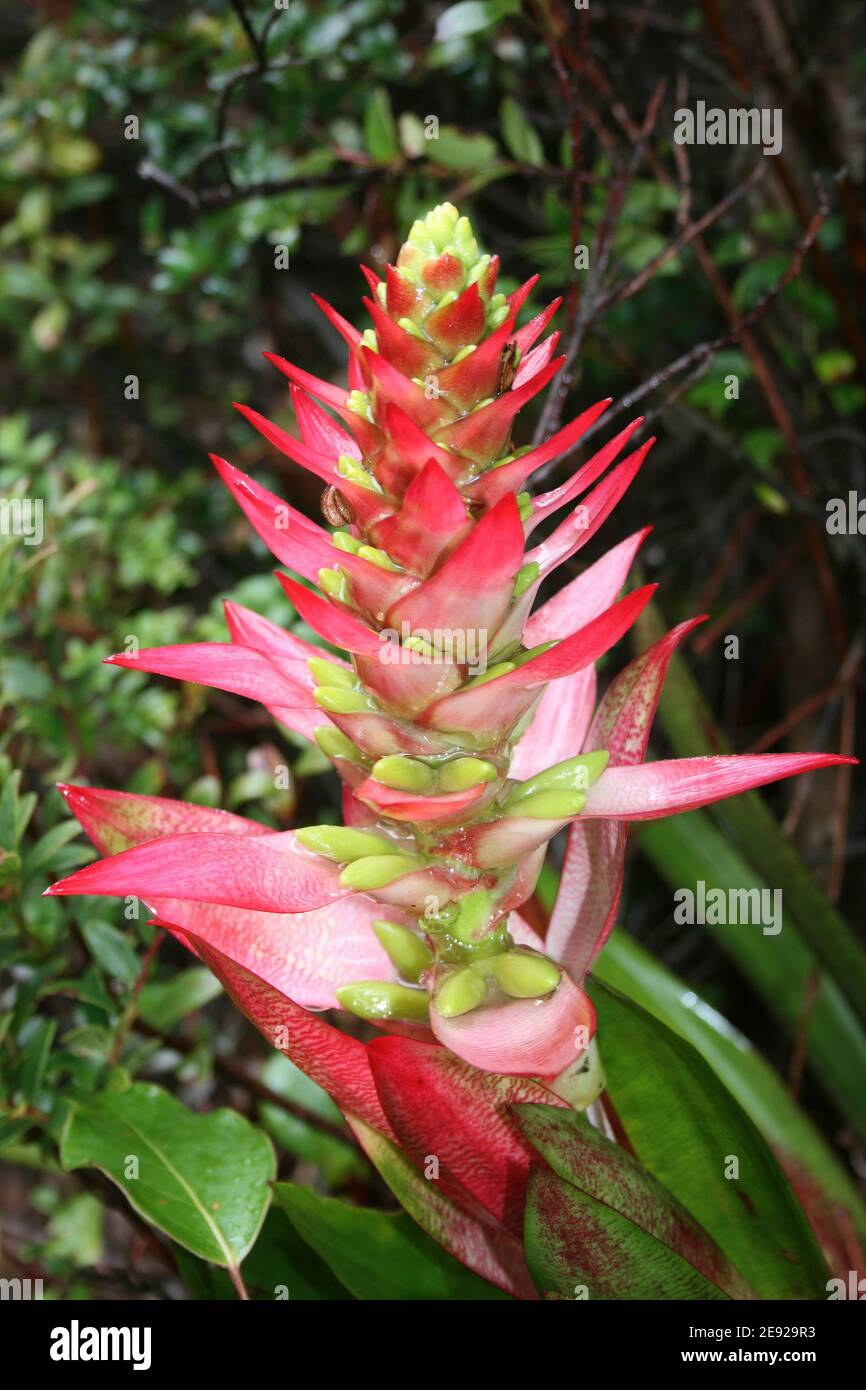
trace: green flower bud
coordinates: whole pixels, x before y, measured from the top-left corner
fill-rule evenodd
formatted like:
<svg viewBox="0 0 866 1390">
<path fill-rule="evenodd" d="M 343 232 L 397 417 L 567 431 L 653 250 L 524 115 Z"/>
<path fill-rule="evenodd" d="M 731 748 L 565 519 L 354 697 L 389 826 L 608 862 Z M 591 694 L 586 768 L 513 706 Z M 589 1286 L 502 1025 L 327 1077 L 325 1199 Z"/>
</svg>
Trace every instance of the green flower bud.
<svg viewBox="0 0 866 1390">
<path fill-rule="evenodd" d="M 419 635 L 412 635 L 403 643 L 403 647 L 413 650 L 430 659 L 436 655 L 436 650 L 432 645 Z"/>
<path fill-rule="evenodd" d="M 523 566 L 518 573 L 514 583 L 513 598 L 518 598 L 527 591 L 540 575 L 540 567 L 537 561 L 532 561 Z"/>
<path fill-rule="evenodd" d="M 483 782 L 491 782 L 499 776 L 495 765 L 485 760 L 473 757 L 459 757 L 443 764 L 439 776 L 439 785 L 442 792 L 447 793 L 465 790 Z"/>
<path fill-rule="evenodd" d="M 585 791 L 592 786 L 607 766 L 609 755 L 605 749 L 577 756 L 550 767 L 512 789 L 508 797 L 509 808 L 540 792 L 551 791 Z"/>
<path fill-rule="evenodd" d="M 402 328 L 407 333 L 423 342 L 428 341 L 420 327 L 412 320 L 404 316 L 397 320 L 398 326 Z"/>
<path fill-rule="evenodd" d="M 448 306 L 456 301 L 458 297 L 457 293 L 453 290 L 449 290 L 442 295 L 439 301 L 438 307 L 443 308 Z"/>
<path fill-rule="evenodd" d="M 374 931 L 383 948 L 399 973 L 404 979 L 417 983 L 424 971 L 428 969 L 434 960 L 433 954 L 424 941 L 412 931 L 401 925 L 385 920 L 377 920 L 372 923 Z"/>
<path fill-rule="evenodd" d="M 475 948 L 487 935 L 493 911 L 493 900 L 490 892 L 483 890 L 477 890 L 467 894 L 459 901 L 457 915 L 448 929 L 450 935 L 463 944 Z"/>
<path fill-rule="evenodd" d="M 357 554 L 362 558 L 374 564 L 380 568 L 395 572 L 399 570 L 399 566 L 393 562 L 387 552 L 381 549 L 367 545 L 360 545 Z"/>
<path fill-rule="evenodd" d="M 451 360 L 451 365 L 454 365 L 465 359 L 475 351 L 477 345 L 473 344 L 467 344 L 458 351 Z"/>
<path fill-rule="evenodd" d="M 536 998 L 554 991 L 561 980 L 561 971 L 551 959 L 529 951 L 518 949 L 490 957 L 485 964 L 504 993 L 516 998 Z"/>
<path fill-rule="evenodd" d="M 349 586 L 346 577 L 339 568 L 323 568 L 318 571 L 317 580 L 320 588 L 331 597 L 348 604 L 350 600 Z"/>
<path fill-rule="evenodd" d="M 463 968 L 449 973 L 438 987 L 434 996 L 435 1007 L 442 1018 L 458 1017 L 475 1009 L 486 999 L 487 987 L 483 978 L 469 968 Z"/>
<path fill-rule="evenodd" d="M 430 792 L 434 788 L 435 778 L 431 769 L 423 763 L 415 759 L 396 754 L 382 757 L 373 765 L 372 772 L 373 778 L 386 786 L 409 792 L 422 794 Z"/>
<path fill-rule="evenodd" d="M 337 988 L 336 994 L 341 1007 L 363 1019 L 374 1021 L 397 1019 L 426 1022 L 428 1015 L 428 996 L 426 991 L 390 982 L 360 981 Z"/>
<path fill-rule="evenodd" d="M 354 688 L 357 683 L 357 677 L 353 669 L 341 667 L 322 658 L 313 657 L 308 659 L 307 664 L 317 685 L 321 687 L 329 687 Z"/>
<path fill-rule="evenodd" d="M 340 455 L 338 459 L 337 470 L 341 476 L 361 487 L 374 492 L 381 492 L 381 488 L 372 474 L 360 463 L 349 455 Z"/>
<path fill-rule="evenodd" d="M 364 330 L 361 336 L 361 344 L 370 348 L 373 352 L 378 352 L 378 341 L 374 330 L 369 328 Z"/>
<path fill-rule="evenodd" d="M 396 856 L 401 854 L 400 848 L 381 835 L 344 826 L 319 825 L 299 828 L 295 833 L 296 839 L 305 847 L 335 862 L 347 864 L 369 856 Z"/>
<path fill-rule="evenodd" d="M 387 287 L 384 281 L 380 281 L 376 288 L 376 294 L 381 306 L 385 309 L 387 306 Z"/>
<path fill-rule="evenodd" d="M 522 492 L 517 495 L 517 500 L 521 521 L 525 522 L 531 519 L 533 512 L 533 506 L 531 494 L 527 492 Z"/>
<path fill-rule="evenodd" d="M 516 662 L 512 661 L 503 661 L 490 666 L 488 670 L 466 682 L 462 688 L 463 690 L 475 688 L 488 682 L 515 669 Z"/>
<path fill-rule="evenodd" d="M 471 267 L 468 274 L 468 282 L 469 284 L 478 282 L 484 275 L 490 264 L 491 256 L 486 253 L 476 259 L 474 263 Z"/>
<path fill-rule="evenodd" d="M 340 876 L 341 886 L 363 892 L 369 892 L 386 886 L 394 880 L 406 874 L 427 867 L 426 861 L 420 856 L 389 853 L 377 854 L 355 860 L 344 869 Z"/>
<path fill-rule="evenodd" d="M 514 664 L 517 667 L 521 666 L 557 645 L 557 641 L 549 641 L 540 644 L 519 654 L 513 658 Z"/>
<path fill-rule="evenodd" d="M 508 801 L 503 809 L 504 815 L 549 820 L 564 820 L 580 813 L 586 803 L 586 793 L 582 791 L 558 790 L 544 790 L 525 797 L 516 803 Z"/>
<path fill-rule="evenodd" d="M 316 704 L 321 708 L 331 713 L 340 714 L 367 712 L 377 709 L 375 705 L 361 690 L 350 690 L 338 687 L 326 686 L 313 689 L 313 697 Z"/>
<path fill-rule="evenodd" d="M 332 544 L 338 549 L 348 553 L 357 554 L 361 547 L 361 542 L 347 531 L 340 529 L 334 531 L 331 535 Z"/>
<path fill-rule="evenodd" d="M 315 741 L 322 752 L 326 756 L 333 759 L 342 758 L 353 763 L 364 763 L 364 756 L 361 750 L 339 729 L 332 725 L 324 725 L 316 728 L 314 732 Z"/>
</svg>

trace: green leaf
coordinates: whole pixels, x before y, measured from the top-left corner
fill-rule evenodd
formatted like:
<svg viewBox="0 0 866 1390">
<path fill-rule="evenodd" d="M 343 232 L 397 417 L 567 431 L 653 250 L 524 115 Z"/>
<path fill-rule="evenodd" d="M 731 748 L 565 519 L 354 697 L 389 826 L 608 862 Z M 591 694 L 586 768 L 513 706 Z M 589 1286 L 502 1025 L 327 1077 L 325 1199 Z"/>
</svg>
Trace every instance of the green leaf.
<svg viewBox="0 0 866 1390">
<path fill-rule="evenodd" d="M 670 972 L 618 927 L 613 933 L 593 969 L 595 976 L 641 1006 L 694 1046 L 772 1146 L 784 1167 L 807 1172 L 834 1208 L 841 1208 L 849 1215 L 860 1241 L 866 1245 L 866 1209 L 847 1171 L 801 1108 L 794 1102 L 780 1077 L 745 1037 L 683 981 Z"/>
<path fill-rule="evenodd" d="M 716 1300 L 725 1297 L 678 1255 L 616 1211 L 569 1184 L 548 1169 L 533 1164 L 529 1175 L 525 1228 L 525 1246 L 528 1265 L 538 1289 L 545 1295 L 571 1299 L 590 1296 L 604 1300 Z"/>
<path fill-rule="evenodd" d="M 374 88 L 367 100 L 364 112 L 364 132 L 366 144 L 370 154 L 379 164 L 389 164 L 399 156 L 400 149 L 396 125 L 388 93 L 384 88 Z"/>
<path fill-rule="evenodd" d="M 504 143 L 514 159 L 522 163 L 540 165 L 544 164 L 544 150 L 539 136 L 527 119 L 521 107 L 512 97 L 506 96 L 500 106 L 500 121 Z"/>
<path fill-rule="evenodd" d="M 575 1197 L 541 1185 L 536 1191 L 546 1199 L 536 1204 L 527 1221 L 533 1256 L 528 1263 L 558 1270 L 555 1284 L 539 1283 L 540 1292 L 573 1288 L 576 1268 L 591 1297 L 747 1298 L 753 1295 L 713 1241 L 676 1199 L 621 1147 L 605 1138 L 581 1116 L 545 1105 L 523 1104 L 513 1107 L 521 1131 L 562 1182 L 577 1192 Z M 600 1217 L 595 1203 L 622 1218 L 624 1225 L 605 1223 L 609 1244 L 597 1244 L 592 1235 Z M 640 1264 L 639 1279 L 651 1274 L 656 1293 L 636 1291 L 647 1286 L 633 1283 L 632 1263 L 648 1249 L 649 1264 Z M 642 1237 L 647 1236 L 676 1258 L 667 1262 L 653 1245 L 645 1246 Z M 547 1201 L 556 1202 L 556 1220 Z"/>
<path fill-rule="evenodd" d="M 16 1091 L 24 1104 L 31 1104 L 36 1098 L 41 1084 L 56 1032 L 57 1024 L 56 1020 L 43 1017 L 38 1020 L 30 1030 L 22 1055 Z"/>
<path fill-rule="evenodd" d="M 700 881 L 706 885 L 705 891 L 764 890 L 768 886 L 724 835 L 719 832 L 705 813 L 698 811 L 645 825 L 640 832 L 639 846 L 673 887 L 696 892 Z M 789 915 L 790 900 L 783 896 L 782 929 L 775 935 L 764 935 L 761 926 L 708 924 L 694 929 L 708 931 L 765 999 L 768 1007 L 791 1035 L 796 1030 L 815 964 L 815 958 L 799 937 Z M 866 1069 L 866 1037 L 850 1005 L 827 975 L 820 973 L 821 988 L 813 1008 L 807 1043 L 807 1058 L 814 1074 L 861 1133 L 866 1133 L 866 1092 L 861 1081 Z"/>
<path fill-rule="evenodd" d="M 727 800 L 721 813 L 744 854 L 766 882 L 783 890 L 783 899 L 800 934 L 851 1004 L 862 1025 L 866 1028 L 866 952 L 828 900 L 756 791 Z M 677 756 L 726 753 L 730 750 L 683 658 L 676 652 L 670 663 L 659 707 L 660 722 Z M 641 650 L 659 638 L 666 629 L 656 603 L 646 609 L 634 627 Z"/>
<path fill-rule="evenodd" d="M 121 932 L 107 923 L 100 921 L 86 922 L 82 927 L 82 934 L 93 957 L 108 975 L 119 980 L 129 989 L 134 985 L 140 973 L 140 964 L 135 952 Z"/>
<path fill-rule="evenodd" d="M 610 1097 L 639 1161 L 680 1200 L 716 1242 L 761 1298 L 820 1298 L 826 1295 L 827 1268 L 791 1187 L 759 1131 L 694 1048 L 658 1020 L 594 979 L 588 988 L 598 1015 L 599 1037 Z M 736 1159 L 738 1176 L 725 1177 Z"/>
<path fill-rule="evenodd" d="M 314 1251 L 302 1240 L 281 1209 L 273 1206 L 268 1212 L 259 1235 L 244 1263 L 244 1283 L 253 1298 L 283 1301 L 351 1301 L 351 1295 Z M 237 1295 L 229 1277 L 224 1271 L 202 1261 L 176 1245 L 174 1251 L 180 1274 L 193 1297 L 200 1300 L 236 1300 Z"/>
<path fill-rule="evenodd" d="M 486 169 L 498 158 L 498 147 L 492 138 L 484 134 L 466 135 L 454 126 L 447 125 L 440 127 L 438 138 L 429 141 L 429 158 L 432 163 L 460 171 L 467 170 Z"/>
<path fill-rule="evenodd" d="M 201 1008 L 221 993 L 220 983 L 210 971 L 202 967 L 191 967 L 181 971 L 168 980 L 149 983 L 142 988 L 139 998 L 139 1012 L 144 1020 L 153 1027 L 163 1032 L 169 1031 L 187 1015 Z"/>
<path fill-rule="evenodd" d="M 490 27 L 506 16 L 518 12 L 520 8 L 520 0 L 461 0 L 461 2 L 446 9 L 437 19 L 434 39 L 441 44 L 463 39 Z"/>
<path fill-rule="evenodd" d="M 52 1215 L 48 1228 L 50 1239 L 41 1252 L 44 1257 L 68 1261 L 78 1268 L 82 1268 L 96 1265 L 101 1260 L 103 1237 L 103 1207 L 96 1197 L 88 1193 L 78 1193 L 63 1203 Z"/>
<path fill-rule="evenodd" d="M 268 1138 L 235 1112 L 224 1109 L 197 1116 L 161 1088 L 137 1082 L 124 1091 L 107 1091 L 75 1107 L 69 1115 L 61 1141 L 61 1160 L 66 1170 L 91 1166 L 99 1169 L 120 1187 L 135 1210 L 181 1245 L 202 1258 L 225 1267 L 237 1267 L 253 1245 L 270 1201 L 269 1183 L 275 1176 L 274 1154 Z"/>
<path fill-rule="evenodd" d="M 311 1246 L 356 1298 L 367 1300 L 402 1300 L 497 1299 L 505 1296 L 467 1269 L 432 1240 L 404 1212 L 390 1213 L 352 1206 L 333 1198 L 321 1197 L 309 1189 L 282 1182 L 274 1187 L 275 1197 L 302 1238 Z"/>
</svg>

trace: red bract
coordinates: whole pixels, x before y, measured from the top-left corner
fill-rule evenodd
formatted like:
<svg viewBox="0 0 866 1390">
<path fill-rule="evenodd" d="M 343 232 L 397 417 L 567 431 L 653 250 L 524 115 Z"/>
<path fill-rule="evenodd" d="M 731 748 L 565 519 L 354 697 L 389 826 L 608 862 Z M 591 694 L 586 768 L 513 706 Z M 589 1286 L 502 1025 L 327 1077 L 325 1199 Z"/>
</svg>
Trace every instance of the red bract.
<svg viewBox="0 0 866 1390">
<path fill-rule="evenodd" d="M 108 661 L 223 689 L 260 701 L 281 724 L 318 742 L 345 784 L 345 824 L 278 833 L 226 813 L 118 792 L 63 787 L 71 808 L 105 857 L 47 891 L 140 896 L 160 921 L 203 959 L 265 1036 L 335 1097 L 377 1165 L 394 1169 L 402 1201 L 459 1257 L 513 1293 L 532 1296 L 518 1237 L 531 1148 L 506 1108 L 517 1100 L 564 1105 L 555 1091 L 590 1043 L 595 1021 L 582 979 L 613 925 L 620 894 L 628 822 L 685 811 L 776 779 L 845 760 L 823 754 L 700 758 L 643 764 L 649 730 L 670 655 L 693 623 L 682 624 L 618 675 L 594 715 L 594 663 L 626 633 L 651 597 L 653 585 L 619 596 L 645 531 L 623 541 L 533 612 L 540 583 L 595 535 L 636 475 L 653 441 L 621 457 L 640 420 L 620 431 L 562 485 L 534 500 L 521 489 L 536 469 L 571 450 L 610 404 L 601 400 L 536 449 L 511 446 L 515 415 L 557 372 L 556 334 L 540 342 L 556 304 L 518 328 L 515 320 L 533 281 L 508 298 L 495 292 L 497 260 L 479 254 L 468 220 L 446 203 L 416 223 L 384 282 L 369 272 L 371 328 L 361 334 L 325 304 L 319 305 L 349 346 L 348 392 L 276 357 L 272 361 L 289 379 L 300 439 L 241 405 L 239 409 L 270 444 L 326 483 L 326 530 L 220 458 L 214 464 L 242 509 L 278 560 L 307 582 L 278 576 L 303 621 L 349 658 L 338 661 L 236 604 L 226 607 L 230 641 L 148 650 Z M 570 826 L 565 865 L 546 944 L 534 938 L 516 912 L 533 892 L 549 839 Z M 340 1006 L 390 1033 L 366 1047 L 311 1011 Z M 436 1198 L 413 1204 L 414 1174 L 430 1153 L 441 1156 L 442 1179 Z M 527 540 L 538 523 L 568 507 L 548 536 L 527 551 Z"/>
</svg>

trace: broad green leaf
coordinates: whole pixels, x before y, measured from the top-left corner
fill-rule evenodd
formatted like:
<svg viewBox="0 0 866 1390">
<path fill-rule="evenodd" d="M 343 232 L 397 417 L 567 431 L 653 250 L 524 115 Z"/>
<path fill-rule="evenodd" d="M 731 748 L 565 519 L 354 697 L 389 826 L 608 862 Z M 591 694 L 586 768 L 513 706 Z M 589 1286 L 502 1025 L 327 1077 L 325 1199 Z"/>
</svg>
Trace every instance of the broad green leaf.
<svg viewBox="0 0 866 1390">
<path fill-rule="evenodd" d="M 821 1298 L 826 1292 L 827 1267 L 783 1171 L 759 1131 L 694 1048 L 656 1019 L 594 978 L 588 988 L 598 1015 L 599 1037 L 610 1097 L 639 1161 L 680 1200 L 710 1235 L 761 1298 Z"/>
<path fill-rule="evenodd" d="M 66 1169 L 95 1166 L 118 1185 L 137 1212 L 195 1255 L 225 1267 L 237 1267 L 254 1243 L 270 1201 L 269 1183 L 275 1176 L 274 1154 L 268 1138 L 237 1113 L 224 1109 L 197 1116 L 161 1088 L 137 1082 L 124 1091 L 106 1091 L 70 1111 L 61 1142 L 61 1161 Z"/>
<path fill-rule="evenodd" d="M 758 792 L 749 792 L 727 800 L 719 811 L 743 853 L 766 882 L 783 890 L 783 900 L 801 935 L 855 1011 L 862 1026 L 866 1027 L 866 953 L 844 920 L 829 902 L 793 847 L 786 838 Z M 730 750 L 682 656 L 676 652 L 670 663 L 659 707 L 659 721 L 677 756 L 726 753 Z M 634 628 L 641 650 L 659 638 L 666 629 L 656 604 L 646 608 Z"/>
<path fill-rule="evenodd" d="M 139 1012 L 145 1021 L 160 1031 L 168 1031 L 189 1014 L 201 1008 L 221 993 L 221 987 L 212 972 L 201 967 L 191 967 L 181 971 L 168 980 L 149 983 L 144 986 L 139 997 Z"/>
<path fill-rule="evenodd" d="M 505 97 L 500 106 L 500 121 L 504 143 L 514 159 L 522 163 L 540 165 L 544 164 L 544 152 L 541 140 L 520 106 L 512 97 Z"/>
<path fill-rule="evenodd" d="M 679 1261 L 685 1262 L 697 1277 L 698 1296 L 749 1298 L 751 1291 L 715 1243 L 671 1193 L 620 1146 L 603 1137 L 583 1116 L 546 1105 L 522 1104 L 514 1107 L 514 1114 L 526 1138 L 560 1179 L 583 1196 L 603 1205 L 674 1254 L 675 1288 L 684 1276 Z M 535 1236 L 557 1252 L 557 1258 L 577 1263 L 589 1281 L 589 1296 L 602 1296 L 594 1283 L 597 1274 L 606 1282 L 612 1272 L 606 1258 L 599 1264 L 599 1252 L 585 1237 L 586 1208 L 583 1203 L 572 1204 L 575 1221 L 554 1226 L 543 1208 L 535 1211 Z M 621 1231 L 628 1247 L 632 1236 L 624 1226 Z M 626 1247 L 621 1251 L 626 1265 L 631 1256 Z"/>
<path fill-rule="evenodd" d="M 528 1264 L 540 1293 L 562 1299 L 641 1300 L 720 1300 L 726 1297 L 678 1255 L 621 1214 L 569 1184 L 545 1167 L 533 1164 L 529 1175 L 525 1228 L 525 1245 Z"/>
<path fill-rule="evenodd" d="M 268 1212 L 259 1235 L 244 1263 L 243 1278 L 246 1287 L 253 1299 L 283 1301 L 351 1301 L 351 1295 L 314 1251 L 303 1241 L 280 1208 L 273 1206 Z M 198 1259 L 179 1246 L 174 1246 L 174 1253 L 181 1276 L 193 1297 L 202 1300 L 237 1300 L 237 1293 L 225 1271 Z"/>
<path fill-rule="evenodd" d="M 33 1025 L 28 1021 L 28 1033 L 23 1049 L 17 1077 L 16 1092 L 22 1102 L 29 1104 L 36 1099 L 45 1071 L 57 1028 L 56 1020 L 42 1016 Z"/>
<path fill-rule="evenodd" d="M 102 921 L 90 921 L 82 925 L 82 934 L 93 957 L 110 977 L 120 980 L 128 989 L 134 985 L 140 973 L 140 964 L 135 952 L 123 934 L 116 928 Z"/>
<path fill-rule="evenodd" d="M 793 1035 L 799 1022 L 815 959 L 797 932 L 789 912 L 790 899 L 783 894 L 782 929 L 776 934 L 765 934 L 759 924 L 695 925 L 686 930 L 707 932 L 738 965 L 785 1028 Z M 702 880 L 706 891 L 764 890 L 768 886 L 704 812 L 697 811 L 642 826 L 638 843 L 673 888 L 694 890 Z M 861 1082 L 866 1072 L 866 1037 L 851 1007 L 832 980 L 822 973 L 820 990 L 813 1009 L 807 1042 L 807 1056 L 814 1074 L 861 1133 L 866 1133 L 866 1089 Z"/>
<path fill-rule="evenodd" d="M 447 125 L 440 127 L 438 138 L 428 141 L 429 158 L 432 163 L 460 171 L 486 169 L 495 162 L 498 156 L 498 148 L 495 141 L 485 134 L 467 135 L 454 126 Z"/>
<path fill-rule="evenodd" d="M 792 1098 L 779 1076 L 747 1039 L 733 1025 L 618 927 L 593 967 L 595 976 L 641 1006 L 695 1047 L 729 1091 L 735 1097 L 774 1150 L 785 1168 L 790 1164 L 809 1174 L 834 1207 L 842 1207 L 850 1217 L 861 1243 L 866 1241 L 866 1209 L 847 1171 L 805 1113 Z"/>
<path fill-rule="evenodd" d="M 391 1213 L 351 1206 L 334 1198 L 322 1197 L 310 1190 L 286 1182 L 275 1185 L 275 1197 L 302 1238 L 310 1245 L 356 1298 L 368 1300 L 404 1300 L 497 1299 L 505 1296 L 472 1273 L 441 1248 L 403 1212 Z"/>
<path fill-rule="evenodd" d="M 369 152 L 378 163 L 387 164 L 396 159 L 400 152 L 397 129 L 388 93 L 384 88 L 375 88 L 368 97 L 364 113 L 364 135 Z"/>
<path fill-rule="evenodd" d="M 434 39 L 441 44 L 464 39 L 493 25 L 505 16 L 516 13 L 520 7 L 520 0 L 462 0 L 448 8 L 438 17 Z"/>
</svg>

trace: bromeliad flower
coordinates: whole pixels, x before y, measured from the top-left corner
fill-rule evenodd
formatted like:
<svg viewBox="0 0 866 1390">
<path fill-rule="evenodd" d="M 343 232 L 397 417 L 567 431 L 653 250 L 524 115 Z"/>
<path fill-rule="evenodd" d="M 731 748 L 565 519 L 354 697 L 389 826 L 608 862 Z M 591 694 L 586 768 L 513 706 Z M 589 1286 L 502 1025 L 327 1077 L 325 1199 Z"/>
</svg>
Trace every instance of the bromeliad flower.
<svg viewBox="0 0 866 1390">
<path fill-rule="evenodd" d="M 581 981 L 617 915 L 628 823 L 689 810 L 770 781 L 844 761 L 835 755 L 801 754 L 642 761 L 669 656 L 694 623 L 683 624 L 630 664 L 611 685 L 594 715 L 594 663 L 626 633 L 650 599 L 654 585 L 620 596 L 645 531 L 625 539 L 536 609 L 538 588 L 592 538 L 632 482 L 653 440 L 620 457 L 642 421 L 631 422 L 560 486 L 533 498 L 525 488 L 534 471 L 571 451 L 610 403 L 600 401 L 535 449 L 512 444 L 515 416 L 558 372 L 557 335 L 543 336 L 558 303 L 516 326 L 534 278 L 508 297 L 496 291 L 497 259 L 479 252 L 469 221 L 445 203 L 417 222 L 383 281 L 368 270 L 370 326 L 362 334 L 325 303 L 319 305 L 349 346 L 348 392 L 272 356 L 288 379 L 301 438 L 291 436 L 246 406 L 237 407 L 269 443 L 323 480 L 327 531 L 219 457 L 212 461 L 236 500 L 279 561 L 299 577 L 277 576 L 303 621 L 347 659 L 335 658 L 238 605 L 226 604 L 229 641 L 150 649 L 108 661 L 226 690 L 262 702 L 279 722 L 317 742 L 344 782 L 344 823 L 277 832 L 226 813 L 134 794 L 67 787 L 61 790 L 104 857 L 48 890 L 51 894 L 134 894 L 211 966 L 253 1021 L 331 1093 L 362 1130 L 418 1148 L 417 1108 L 398 1078 L 422 1070 L 428 1095 L 442 1082 L 456 1105 L 460 1059 L 491 1076 L 490 1093 L 557 1102 L 591 1040 L 595 1020 Z M 518 914 L 535 886 L 549 840 L 570 826 L 562 881 L 545 943 L 536 938 Z M 367 1048 L 310 1012 L 335 1007 L 359 1015 L 392 1034 Z M 475 1192 L 471 1199 L 506 1223 L 502 1195 Z M 563 510 L 565 516 L 538 542 L 530 540 L 539 524 Z"/>
</svg>

